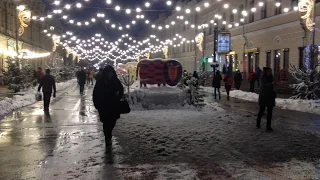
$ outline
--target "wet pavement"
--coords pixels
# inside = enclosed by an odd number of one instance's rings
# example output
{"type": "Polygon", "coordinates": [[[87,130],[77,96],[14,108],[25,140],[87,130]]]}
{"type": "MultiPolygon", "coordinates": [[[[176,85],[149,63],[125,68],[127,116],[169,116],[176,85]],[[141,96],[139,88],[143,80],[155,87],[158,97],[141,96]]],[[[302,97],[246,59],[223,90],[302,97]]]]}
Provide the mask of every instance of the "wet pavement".
{"type": "MultiPolygon", "coordinates": [[[[212,112],[212,121],[203,121],[203,127],[192,119],[185,122],[170,124],[170,119],[161,123],[161,117],[155,118],[157,122],[152,122],[152,116],[148,117],[150,121],[133,119],[142,112],[135,112],[120,119],[115,130],[111,148],[105,148],[102,127],[91,99],[92,87],[87,88],[85,97],[80,96],[76,86],[68,89],[53,101],[50,110],[50,117],[43,114],[41,102],[20,109],[8,115],[0,121],[0,179],[121,179],[258,179],[312,179],[320,179],[320,173],[320,118],[316,115],[279,109],[275,109],[274,133],[267,133],[255,130],[255,115],[258,109],[256,103],[233,99],[226,101],[224,96],[220,103],[227,112],[212,112]],[[173,149],[171,153],[163,153],[169,146],[173,149]],[[212,126],[211,131],[205,130],[204,126],[212,126]],[[220,120],[221,124],[214,124],[214,120],[220,120]],[[192,126],[198,126],[194,130],[192,126]]],[[[207,93],[206,101],[214,101],[212,95],[207,93]]]]}

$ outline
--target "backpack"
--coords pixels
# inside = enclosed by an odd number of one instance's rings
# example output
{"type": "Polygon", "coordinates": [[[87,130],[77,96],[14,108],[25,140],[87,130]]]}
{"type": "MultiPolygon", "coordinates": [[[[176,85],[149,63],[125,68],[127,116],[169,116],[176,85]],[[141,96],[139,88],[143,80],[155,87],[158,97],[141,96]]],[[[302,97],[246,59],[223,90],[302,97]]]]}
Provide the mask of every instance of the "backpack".
{"type": "Polygon", "coordinates": [[[226,81],[227,85],[228,85],[232,86],[233,82],[233,78],[232,77],[228,77],[227,82],[226,81]]]}

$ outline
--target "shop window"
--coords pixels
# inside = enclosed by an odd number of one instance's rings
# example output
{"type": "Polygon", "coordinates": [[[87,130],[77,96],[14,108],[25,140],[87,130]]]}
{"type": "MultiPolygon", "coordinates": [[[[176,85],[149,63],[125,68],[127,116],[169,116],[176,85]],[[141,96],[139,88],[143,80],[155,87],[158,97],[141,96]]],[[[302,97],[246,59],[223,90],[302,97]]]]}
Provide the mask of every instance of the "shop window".
{"type": "Polygon", "coordinates": [[[252,8],[254,8],[254,0],[251,0],[249,4],[250,9],[249,16],[249,23],[255,22],[254,21],[254,12],[251,11],[252,8]]]}
{"type": "Polygon", "coordinates": [[[274,61],[273,65],[274,73],[274,77],[275,79],[279,79],[278,76],[279,78],[280,67],[281,55],[282,57],[281,53],[281,50],[275,50],[274,53],[274,61]]]}
{"type": "Polygon", "coordinates": [[[266,67],[272,68],[271,67],[271,51],[267,51],[266,54],[266,67]]]}
{"type": "Polygon", "coordinates": [[[265,19],[267,16],[267,0],[263,0],[262,3],[263,1],[263,6],[261,8],[261,19],[265,19]]]}
{"type": "Polygon", "coordinates": [[[279,6],[276,6],[275,4],[275,15],[278,15],[282,13],[282,4],[281,0],[276,0],[275,2],[276,4],[279,3],[279,6]]]}
{"type": "Polygon", "coordinates": [[[236,54],[234,55],[233,56],[234,62],[233,67],[234,65],[234,69],[235,71],[239,70],[239,66],[238,55],[236,54]]]}
{"type": "Polygon", "coordinates": [[[288,70],[289,68],[289,49],[284,49],[283,54],[283,69],[288,70]]]}

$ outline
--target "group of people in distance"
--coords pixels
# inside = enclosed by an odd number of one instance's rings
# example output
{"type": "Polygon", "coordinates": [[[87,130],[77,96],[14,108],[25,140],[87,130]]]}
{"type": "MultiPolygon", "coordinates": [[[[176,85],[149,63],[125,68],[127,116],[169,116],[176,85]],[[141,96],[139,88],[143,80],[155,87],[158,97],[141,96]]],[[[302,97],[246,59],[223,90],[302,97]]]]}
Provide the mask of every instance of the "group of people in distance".
{"type": "MultiPolygon", "coordinates": [[[[267,124],[266,131],[274,131],[271,127],[271,122],[273,110],[275,106],[276,93],[274,89],[274,85],[275,83],[271,68],[265,66],[262,71],[258,70],[261,68],[256,68],[256,73],[251,71],[248,77],[248,80],[250,84],[250,92],[254,92],[255,81],[257,81],[260,88],[259,98],[258,102],[260,109],[258,114],[256,127],[259,128],[261,127],[261,119],[263,115],[266,108],[267,108],[267,124]],[[260,80],[262,85],[260,86],[260,80]]],[[[216,71],[212,83],[212,87],[214,87],[214,98],[217,99],[217,92],[220,100],[221,98],[221,94],[220,90],[221,86],[221,82],[223,79],[225,83],[225,87],[227,94],[227,100],[231,99],[230,98],[230,91],[232,87],[233,83],[234,83],[236,89],[239,90],[243,79],[241,74],[239,70],[237,70],[234,77],[229,73],[225,75],[224,80],[220,72],[221,71],[216,71]]]]}

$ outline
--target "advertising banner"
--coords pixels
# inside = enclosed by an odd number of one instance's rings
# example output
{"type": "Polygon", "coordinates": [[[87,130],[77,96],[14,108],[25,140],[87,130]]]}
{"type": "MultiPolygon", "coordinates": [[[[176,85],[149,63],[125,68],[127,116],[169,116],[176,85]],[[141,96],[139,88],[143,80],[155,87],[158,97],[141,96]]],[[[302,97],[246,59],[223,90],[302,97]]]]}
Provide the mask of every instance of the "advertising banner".
{"type": "Polygon", "coordinates": [[[230,49],[231,37],[230,33],[219,33],[218,36],[218,46],[217,50],[219,54],[226,54],[230,52],[230,49]]]}

